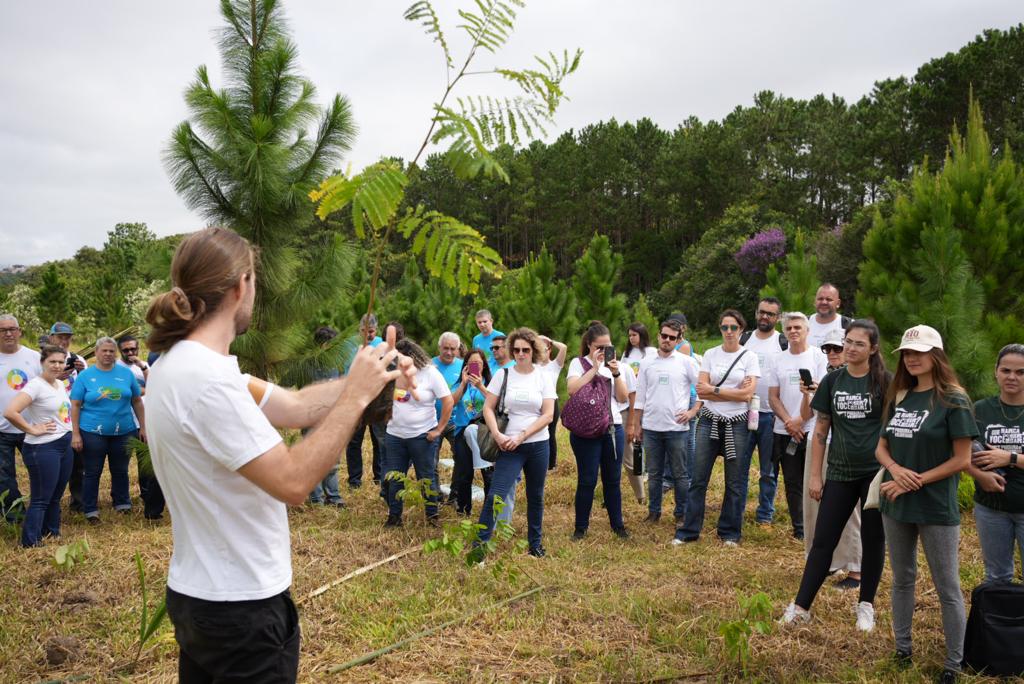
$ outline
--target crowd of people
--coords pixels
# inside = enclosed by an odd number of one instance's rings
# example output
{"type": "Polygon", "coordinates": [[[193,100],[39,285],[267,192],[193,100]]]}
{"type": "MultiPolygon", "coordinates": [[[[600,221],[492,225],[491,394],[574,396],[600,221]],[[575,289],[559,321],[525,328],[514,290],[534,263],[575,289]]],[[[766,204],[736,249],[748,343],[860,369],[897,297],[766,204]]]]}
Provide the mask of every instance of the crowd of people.
{"type": "MultiPolygon", "coordinates": [[[[804,542],[806,561],[798,592],[781,616],[784,624],[806,624],[816,595],[830,574],[841,573],[837,586],[859,592],[854,611],[857,629],[874,629],[875,601],[888,548],[893,577],[891,604],[897,660],[909,663],[919,539],[940,599],[946,648],[943,678],[955,680],[962,660],[966,613],[959,579],[957,479],[964,470],[976,480],[975,517],[988,582],[1013,580],[1015,546],[1024,549],[1024,478],[1018,458],[1024,443],[1024,345],[1007,345],[994,362],[999,395],[971,402],[951,366],[939,333],[924,324],[911,327],[902,337],[894,374],[887,370],[874,322],[842,316],[839,291],[827,282],[817,292],[814,313],[783,312],[779,300],[767,296],[758,303],[751,327],[741,311],[726,308],[716,321],[721,342],[699,354],[686,338],[686,316],[673,313],[653,332],[639,322],[614,332],[597,320],[586,324],[578,343],[557,341],[522,326],[503,334],[487,309],[476,312],[478,333],[467,346],[455,331],[441,334],[433,357],[392,321],[381,339],[373,314],[360,320],[362,367],[396,382],[389,420],[369,425],[348,416],[347,431],[322,429],[341,401],[339,388],[357,371],[331,368],[293,397],[224,365],[199,344],[194,326],[169,341],[157,334],[152,348],[169,356],[155,365],[212,364],[234,390],[195,401],[248,401],[271,421],[263,430],[243,435],[193,430],[211,441],[202,447],[250,484],[234,483],[240,497],[254,484],[262,494],[293,504],[300,500],[345,507],[338,483],[342,450],[350,489],[364,484],[363,442],[368,427],[372,446],[372,479],[387,507],[385,527],[401,526],[407,473],[427,483],[425,512],[429,525],[438,525],[440,505],[451,504],[459,515],[473,514],[473,483],[479,472],[483,493],[476,561],[499,519],[512,520],[519,481],[525,489],[528,554],[544,557],[544,480],[557,463],[556,425],[567,429],[576,467],[574,541],[588,536],[598,481],[613,535],[629,539],[620,484],[624,472],[634,497],[648,508],[643,524],[658,525],[666,493],[673,492],[674,546],[697,542],[704,529],[707,494],[717,458],[723,460],[724,496],[714,530],[725,548],[742,542],[752,458],[758,454],[755,524],[774,525],[778,477],[782,477],[792,536],[804,542]],[[305,439],[325,473],[302,470],[284,490],[271,472],[241,458],[277,450],[272,425],[312,429],[305,439]],[[315,412],[318,420],[288,418],[312,395],[331,398],[315,412]],[[447,495],[442,495],[440,457],[446,441],[454,463],[447,495]],[[384,371],[379,364],[397,354],[405,365],[384,371]],[[567,399],[561,406],[557,389],[564,368],[567,399]],[[617,351],[612,340],[621,334],[627,344],[617,351]]],[[[70,507],[97,525],[99,476],[108,463],[113,511],[131,511],[128,472],[131,438],[147,439],[145,396],[150,370],[134,337],[98,339],[93,366],[69,350],[72,327],[56,322],[38,353],[21,345],[18,321],[4,314],[0,324],[0,488],[7,517],[20,516],[14,454],[19,449],[31,484],[20,540],[28,547],[60,534],[61,498],[70,488],[70,507]]],[[[224,601],[222,590],[198,591],[183,579],[201,559],[189,558],[172,567],[168,593],[172,618],[198,608],[181,596],[224,601]]],[[[164,440],[154,456],[155,472],[173,489],[199,475],[173,459],[169,414],[172,404],[161,403],[164,440]]],[[[180,491],[169,495],[176,549],[213,534],[201,528],[179,530],[178,521],[194,504],[180,491]]],[[[151,469],[140,466],[139,480],[146,518],[160,518],[164,507],[163,492],[151,469]]],[[[163,307],[183,319],[192,297],[176,287],[163,307]]],[[[251,275],[242,256],[232,272],[241,308],[251,275]]],[[[193,394],[181,381],[157,371],[175,398],[193,394]]],[[[315,342],[330,345],[338,331],[320,328],[315,342]]],[[[264,587],[265,574],[254,569],[246,579],[264,587]]],[[[276,530],[283,524],[276,513],[266,523],[276,530]]]]}

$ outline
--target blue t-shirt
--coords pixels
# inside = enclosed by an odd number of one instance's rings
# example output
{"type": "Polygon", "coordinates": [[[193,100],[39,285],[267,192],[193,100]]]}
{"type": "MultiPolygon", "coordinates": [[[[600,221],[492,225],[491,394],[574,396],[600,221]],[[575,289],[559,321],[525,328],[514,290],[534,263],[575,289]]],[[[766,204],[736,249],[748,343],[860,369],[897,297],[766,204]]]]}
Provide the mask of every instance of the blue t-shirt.
{"type": "MultiPolygon", "coordinates": [[[[438,356],[432,359],[434,364],[440,372],[452,392],[456,390],[461,380],[461,376],[463,363],[462,359],[456,357],[451,364],[445,365],[438,356]]],[[[435,402],[435,407],[437,418],[440,419],[442,403],[440,399],[435,402]]]]}
{"type": "Polygon", "coordinates": [[[503,365],[498,365],[493,358],[488,360],[489,368],[491,372],[492,377],[498,373],[501,369],[508,368],[512,368],[515,364],[515,362],[510,360],[503,365]]]}
{"type": "Polygon", "coordinates": [[[463,394],[461,400],[455,403],[452,415],[452,420],[458,433],[463,429],[471,422],[482,414],[485,398],[484,394],[474,386],[469,385],[463,394]]]}
{"type": "Polygon", "coordinates": [[[493,356],[490,347],[495,337],[502,337],[506,335],[502,332],[497,330],[492,330],[492,334],[485,336],[481,333],[479,333],[472,339],[472,347],[482,350],[485,354],[489,363],[493,361],[493,356]]]}
{"type": "Polygon", "coordinates": [[[126,367],[115,365],[110,371],[104,371],[95,366],[90,367],[80,373],[71,391],[70,400],[82,402],[79,429],[91,433],[106,435],[122,435],[134,432],[136,428],[131,402],[134,397],[141,396],[141,389],[131,370],[126,367]]]}

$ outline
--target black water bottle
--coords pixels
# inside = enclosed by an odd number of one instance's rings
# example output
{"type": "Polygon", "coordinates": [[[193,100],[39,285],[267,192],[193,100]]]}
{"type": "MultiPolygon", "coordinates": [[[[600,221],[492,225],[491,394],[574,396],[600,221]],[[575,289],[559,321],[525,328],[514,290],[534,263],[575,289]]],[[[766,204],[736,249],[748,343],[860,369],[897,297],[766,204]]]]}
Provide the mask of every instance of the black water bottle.
{"type": "Polygon", "coordinates": [[[639,475],[644,472],[643,459],[643,448],[641,442],[638,441],[633,443],[633,458],[632,469],[634,475],[639,475]]]}

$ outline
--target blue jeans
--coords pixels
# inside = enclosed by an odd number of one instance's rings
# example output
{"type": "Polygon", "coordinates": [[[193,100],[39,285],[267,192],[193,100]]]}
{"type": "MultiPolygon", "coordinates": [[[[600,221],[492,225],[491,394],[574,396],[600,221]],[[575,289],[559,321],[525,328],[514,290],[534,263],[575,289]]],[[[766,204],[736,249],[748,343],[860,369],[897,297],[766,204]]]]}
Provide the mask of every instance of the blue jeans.
{"type": "Polygon", "coordinates": [[[1017,545],[1024,559],[1024,513],[1012,513],[995,510],[975,502],[974,512],[977,530],[983,556],[986,582],[1008,583],[1013,580],[1015,573],[1014,550],[1017,545]]]}
{"type": "Polygon", "coordinates": [[[687,431],[654,431],[644,429],[643,434],[643,446],[647,461],[649,512],[660,515],[662,506],[662,477],[667,463],[672,470],[675,501],[674,515],[677,520],[683,519],[686,508],[686,494],[690,479],[690,471],[689,436],[687,431]]]}
{"type": "MultiPolygon", "coordinates": [[[[722,429],[731,430],[737,457],[724,460],[726,489],[717,528],[718,537],[724,541],[740,541],[749,479],[749,460],[746,455],[749,431],[744,421],[728,425],[722,429]]],[[[700,535],[703,525],[706,503],[707,488],[715,461],[719,454],[724,454],[725,445],[722,440],[712,439],[711,422],[702,420],[697,429],[697,448],[694,460],[693,474],[687,494],[685,524],[677,532],[677,538],[689,541],[697,539],[700,535]]]]}
{"type": "Polygon", "coordinates": [[[21,545],[27,547],[39,545],[43,536],[59,537],[61,516],[60,501],[70,476],[73,458],[70,446],[71,434],[67,433],[61,437],[48,443],[37,445],[25,444],[22,453],[22,458],[29,475],[30,487],[30,501],[26,512],[22,530],[21,545]]]}
{"type": "Polygon", "coordinates": [[[339,491],[339,483],[338,479],[339,465],[335,463],[321,482],[317,484],[309,496],[310,503],[318,504],[322,503],[333,504],[341,504],[343,501],[339,491]]]}
{"type": "Polygon", "coordinates": [[[109,458],[109,466],[111,477],[111,496],[115,510],[122,511],[131,510],[128,470],[130,458],[130,454],[127,449],[127,440],[136,435],[135,431],[121,435],[102,435],[85,431],[80,431],[83,443],[82,456],[84,464],[84,472],[82,488],[82,499],[83,511],[87,517],[98,517],[98,494],[99,482],[105,460],[109,458]]]}
{"type": "Polygon", "coordinates": [[[771,523],[773,519],[775,510],[774,503],[778,485],[778,474],[773,461],[773,437],[774,413],[770,411],[760,411],[757,432],[749,436],[745,459],[748,464],[752,461],[753,452],[756,446],[758,451],[760,475],[759,486],[758,505],[756,511],[756,521],[760,523],[771,523]]]}
{"type": "MultiPolygon", "coordinates": [[[[570,442],[577,464],[577,486],[575,496],[575,529],[586,530],[589,526],[590,518],[599,471],[601,479],[605,504],[612,529],[624,529],[622,512],[621,481],[622,456],[621,449],[617,449],[615,433],[608,433],[596,438],[586,438],[570,433],[570,442]]],[[[621,426],[614,426],[619,428],[618,432],[622,433],[621,426]]]]}
{"type": "Polygon", "coordinates": [[[490,492],[485,500],[479,521],[484,528],[480,533],[480,542],[486,542],[491,538],[494,528],[494,499],[496,495],[506,501],[514,490],[520,472],[524,473],[526,486],[528,537],[529,547],[535,548],[541,547],[544,504],[544,487],[549,463],[548,440],[542,441],[522,444],[513,452],[500,451],[495,463],[490,492]]]}
{"type": "Polygon", "coordinates": [[[430,487],[434,493],[428,495],[425,510],[428,518],[437,517],[437,494],[439,488],[435,458],[436,444],[426,439],[426,433],[410,438],[400,438],[390,434],[386,434],[386,445],[383,466],[389,515],[401,517],[403,510],[403,501],[396,495],[405,488],[401,482],[386,479],[387,474],[394,471],[405,475],[412,464],[417,479],[430,479],[430,487]]]}
{"type": "Polygon", "coordinates": [[[23,445],[25,434],[20,432],[16,433],[0,432],[0,495],[6,492],[0,512],[11,522],[16,515],[9,515],[8,512],[13,503],[22,496],[18,486],[16,475],[15,449],[21,450],[24,459],[23,445]]]}

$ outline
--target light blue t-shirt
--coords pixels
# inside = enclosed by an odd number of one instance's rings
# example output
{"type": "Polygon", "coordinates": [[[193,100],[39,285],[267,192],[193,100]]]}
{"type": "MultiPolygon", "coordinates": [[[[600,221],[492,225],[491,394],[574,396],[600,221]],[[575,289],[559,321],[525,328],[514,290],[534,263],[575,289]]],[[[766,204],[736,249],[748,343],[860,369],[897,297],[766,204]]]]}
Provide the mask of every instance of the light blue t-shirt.
{"type": "Polygon", "coordinates": [[[456,432],[460,432],[471,422],[482,414],[485,398],[484,394],[474,386],[469,385],[463,394],[462,398],[455,404],[452,415],[452,421],[456,428],[456,432]]]}
{"type": "Polygon", "coordinates": [[[82,402],[79,429],[87,432],[104,435],[122,435],[134,432],[136,428],[131,402],[134,397],[141,396],[141,389],[131,370],[126,367],[115,365],[110,371],[104,371],[95,366],[90,367],[80,373],[71,391],[70,400],[82,402]]]}
{"type": "Polygon", "coordinates": [[[489,368],[491,372],[492,377],[498,373],[501,369],[508,368],[512,368],[515,364],[515,362],[511,360],[507,362],[503,365],[498,365],[493,358],[488,360],[489,368]]]}
{"type": "MultiPolygon", "coordinates": [[[[446,365],[441,361],[439,357],[434,357],[432,360],[453,393],[457,388],[460,383],[463,363],[462,359],[456,357],[451,364],[446,365]]],[[[435,407],[437,418],[440,419],[442,402],[438,399],[435,403],[435,407]]]]}
{"type": "Polygon", "coordinates": [[[493,356],[490,347],[495,337],[505,337],[504,333],[498,330],[492,330],[492,334],[485,336],[481,333],[479,333],[472,339],[472,347],[482,350],[485,354],[489,363],[493,361],[493,356]]]}

